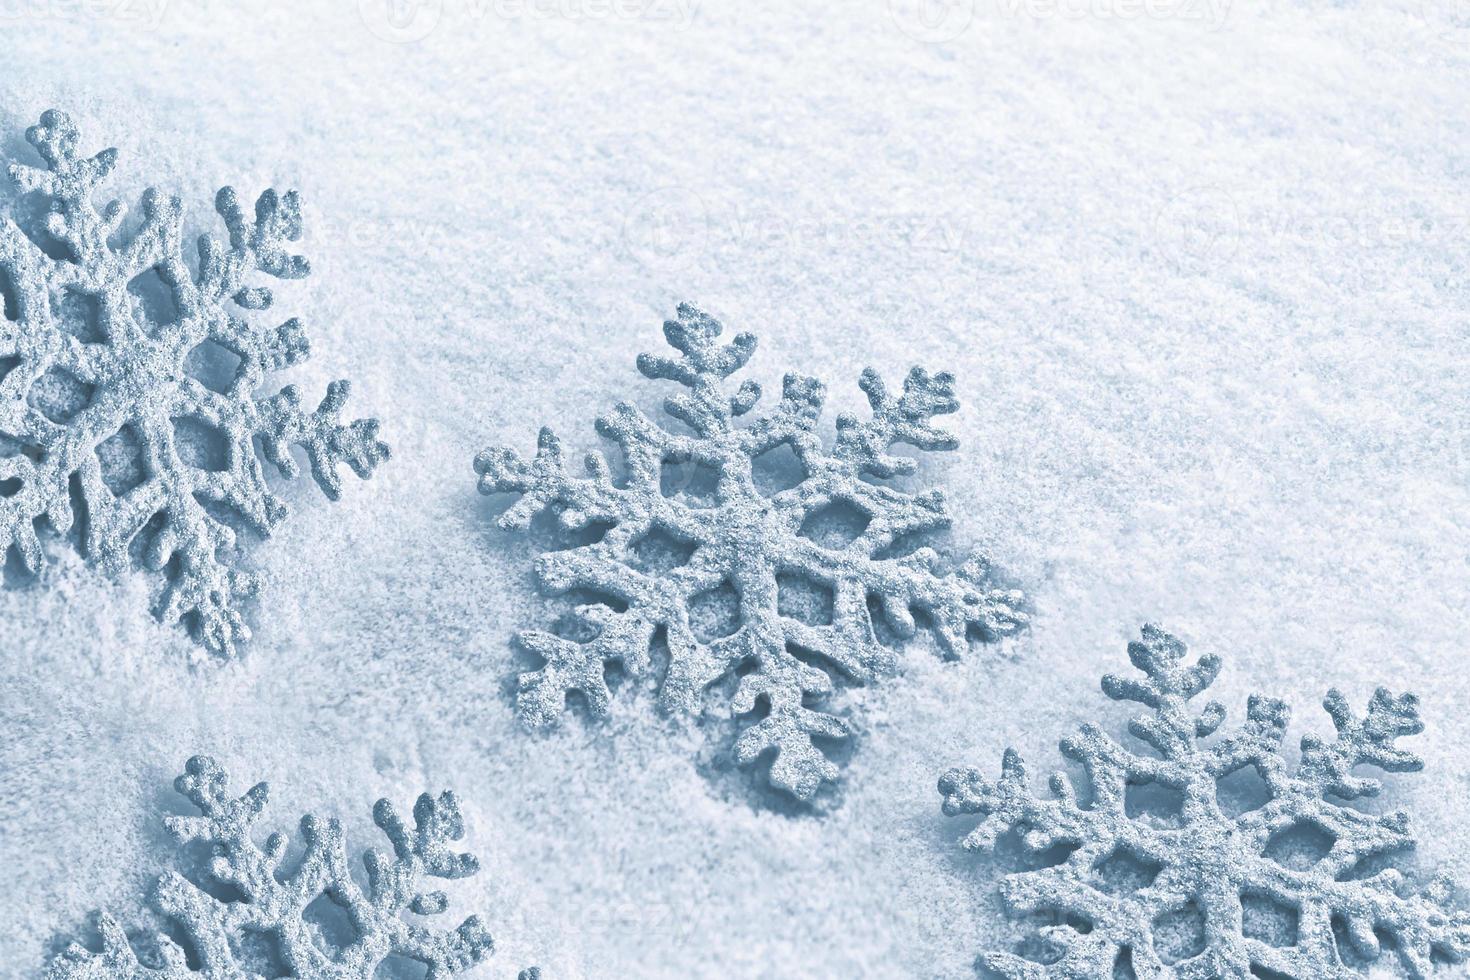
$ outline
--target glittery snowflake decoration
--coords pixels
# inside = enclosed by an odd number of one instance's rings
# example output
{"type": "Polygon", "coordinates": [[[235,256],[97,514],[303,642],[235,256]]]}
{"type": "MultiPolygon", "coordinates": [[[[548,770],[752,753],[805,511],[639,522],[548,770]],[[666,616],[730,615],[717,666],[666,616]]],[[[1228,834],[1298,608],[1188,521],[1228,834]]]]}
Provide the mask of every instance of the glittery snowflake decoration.
{"type": "Polygon", "coordinates": [[[11,165],[9,173],[21,190],[50,209],[42,222],[0,221],[0,285],[5,309],[0,321],[0,556],[12,545],[33,574],[44,560],[35,524],[42,518],[62,534],[73,526],[73,489],[83,517],[82,543],[88,556],[113,570],[129,564],[134,546],[139,558],[168,577],[157,614],[168,623],[183,620],[209,650],[228,656],[248,634],[239,606],[259,589],[258,576],[226,563],[240,524],[266,536],[286,518],[286,506],[266,485],[260,453],[287,478],[297,474],[291,446],[304,449],[317,484],[334,500],[340,493],[339,463],[366,478],[388,454],[373,420],[340,421],[349,383],[338,380],[315,410],[305,410],[293,385],[270,397],[255,397],[267,373],[299,364],[309,355],[306,333],[296,318],[277,325],[255,323],[246,314],[269,308],[274,294],[252,278],[300,279],[309,273],[307,261],[287,249],[303,229],[297,195],[265,191],[249,216],[230,187],[218,193],[215,205],[228,231],[228,243],[207,235],[199,238],[197,274],[186,261],[182,242],[183,206],[151,188],[143,194],[141,226],[124,234],[124,206],[115,200],[99,210],[92,197],[116,165],[116,149],[79,157],[77,131],[65,113],[49,111],[25,134],[47,166],[11,165]]]}
{"type": "Polygon", "coordinates": [[[1065,774],[1051,776],[1051,798],[1033,796],[1023,762],[1013,750],[1005,753],[1000,780],[992,782],[975,769],[952,770],[939,781],[946,815],[981,814],[964,847],[985,852],[1014,830],[1040,866],[1005,876],[1001,895],[1012,912],[1043,914],[1056,923],[1043,930],[1037,959],[994,952],[981,957],[983,967],[1009,980],[1139,978],[1313,980],[1359,976],[1386,946],[1395,948],[1409,977],[1428,978],[1437,962],[1462,962],[1470,953],[1470,914],[1452,909],[1449,883],[1440,878],[1418,892],[1386,861],[1414,845],[1407,814],[1372,815],[1342,803],[1378,794],[1380,782],[1353,772],[1361,765],[1392,772],[1418,771],[1423,763],[1394,740],[1422,731],[1416,698],[1379,689],[1360,718],[1335,689],[1323,702],[1337,730],[1332,742],[1307,734],[1294,769],[1280,754],[1290,712],[1283,701],[1251,696],[1244,725],[1206,745],[1226,717],[1219,702],[1210,702],[1196,715],[1188,703],[1214,682],[1221,660],[1208,654],[1187,665],[1184,644],[1153,626],[1127,649],[1143,679],[1104,676],[1102,689],[1112,699],[1139,702],[1152,711],[1132,721],[1128,729],[1154,752],[1136,753],[1091,724],[1061,743],[1063,755],[1083,765],[1093,796],[1085,802],[1065,774]],[[1253,769],[1263,785],[1256,797],[1242,791],[1235,779],[1253,769]]]}
{"type": "Polygon", "coordinates": [[[384,961],[396,956],[428,967],[428,977],[440,980],[466,972],[492,954],[493,941],[478,917],[470,916],[451,932],[431,929],[403,915],[435,916],[448,910],[445,892],[425,889],[427,878],[462,879],[478,872],[478,860],[451,848],[465,833],[458,803],[452,792],[418,798],[410,828],[390,802],[380,799],[372,817],[392,844],[393,855],[370,849],[363,856],[366,888],[353,875],[342,829],[336,820],[307,815],[300,822],[306,852],[288,872],[286,835],[272,833],[261,847],[251,836],[268,800],[268,785],[261,782],[237,799],[229,796],[226,772],[210,757],[194,757],[174,785],[202,814],[164,818],[168,831],[182,846],[201,841],[212,849],[206,888],[172,872],[159,882],[154,899],[159,913],[181,927],[188,948],[161,933],[151,939],[142,957],[113,917],[98,916],[103,948],[99,954],[74,944],[53,962],[47,980],[252,980],[259,977],[288,977],[303,980],[373,980],[384,961]]]}
{"type": "Polygon", "coordinates": [[[532,630],[520,639],[545,665],[520,677],[519,710],[533,727],[555,724],[570,692],[579,691],[594,714],[605,713],[611,696],[604,674],[611,663],[635,678],[655,671],[651,647],[666,648],[667,667],[660,680],[660,702],[667,710],[696,711],[716,682],[725,682],[723,713],[743,716],[734,756],[742,766],[770,758],[770,783],[806,800],[839,772],[817,740],[846,738],[849,726],[822,706],[838,682],[866,683],[894,669],[894,652],[876,636],[870,603],[899,638],[914,633],[916,611],[927,618],[945,655],[957,656],[973,634],[992,639],[1024,624],[1020,594],[990,585],[985,563],[977,559],[942,574],[933,548],[904,549],[901,542],[950,524],[941,492],[910,494],[872,480],[910,475],[917,464],[889,450],[899,442],[928,452],[954,449],[956,441],[930,421],[957,408],[952,376],[913,369],[897,396],[869,369],[859,381],[872,407],[872,419],[838,416],[835,444],[827,450],[816,433],[825,391],[816,379],[787,374],[781,400],[771,413],[737,427],[762,396],[759,386],[747,379],[731,394],[724,381],[746,365],[757,344],[747,332],[722,345],[720,323],[685,304],[663,330],[677,356],[640,355],[641,374],[683,386],[663,407],[686,431],[662,427],[626,402],[597,421],[597,431],[620,447],[626,475],[617,478],[602,453],[587,456],[585,479],[568,473],[558,438],[544,428],[534,461],[508,449],[489,449],[475,460],[482,492],[520,495],[500,519],[501,528],[525,531],[540,512],[555,514],[563,530],[591,529],[598,540],[540,556],[536,571],[546,592],[588,592],[602,599],[579,607],[573,637],[532,630]],[[764,488],[753,475],[756,460],[783,445],[795,456],[791,486],[764,488]],[[723,600],[730,616],[708,615],[723,600]]]}

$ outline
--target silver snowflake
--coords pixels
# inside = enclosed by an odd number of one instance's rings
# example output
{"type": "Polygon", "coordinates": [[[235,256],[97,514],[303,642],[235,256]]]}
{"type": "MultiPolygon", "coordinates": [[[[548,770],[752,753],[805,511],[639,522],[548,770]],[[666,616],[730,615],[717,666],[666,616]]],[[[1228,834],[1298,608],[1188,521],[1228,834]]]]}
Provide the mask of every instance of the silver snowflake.
{"type": "Polygon", "coordinates": [[[524,531],[539,512],[552,512],[563,528],[602,531],[597,541],[541,555],[536,568],[543,588],[554,595],[583,589],[605,599],[577,609],[581,638],[527,631],[520,640],[546,664],[521,676],[519,704],[523,716],[536,727],[556,723],[570,691],[581,692],[595,715],[606,712],[610,695],[604,673],[611,662],[636,677],[654,670],[650,650],[660,635],[669,655],[659,699],[668,710],[693,711],[716,681],[734,682],[729,705],[734,714],[757,713],[735,742],[735,758],[742,766],[771,755],[770,781],[804,800],[838,772],[814,739],[845,737],[849,726],[821,707],[837,680],[865,683],[893,669],[894,654],[875,634],[870,601],[899,637],[914,633],[916,610],[928,618],[946,655],[957,656],[974,632],[988,638],[1011,632],[1025,622],[1020,593],[991,586],[984,561],[975,558],[954,573],[940,573],[935,550],[894,547],[912,536],[946,527],[951,520],[939,490],[914,495],[873,481],[912,474],[915,460],[888,452],[898,442],[927,451],[953,450],[957,442],[930,421],[957,408],[952,376],[913,369],[898,397],[869,369],[859,381],[874,413],[869,421],[842,414],[830,452],[815,432],[825,397],[821,382],[792,374],[774,411],[744,426],[734,424],[757,405],[761,388],[748,379],[731,394],[723,383],[748,362],[757,343],[747,332],[722,345],[718,321],[685,304],[663,329],[677,356],[640,355],[637,368],[648,378],[672,381],[686,389],[666,400],[665,409],[688,433],[662,427],[627,403],[597,421],[597,431],[619,445],[627,475],[617,479],[602,453],[587,456],[585,479],[567,472],[559,439],[544,428],[534,461],[508,449],[489,449],[476,459],[482,493],[513,493],[521,497],[500,519],[501,528],[524,531]],[[752,472],[755,460],[783,445],[791,448],[798,471],[789,487],[765,493],[752,472]],[[706,600],[724,592],[735,611],[727,627],[704,629],[706,600]],[[810,527],[838,510],[856,518],[845,535],[816,535],[810,527]],[[676,467],[691,467],[707,475],[707,493],[697,492],[698,479],[665,479],[676,467]]]}
{"type": "Polygon", "coordinates": [[[1153,752],[1133,752],[1091,724],[1061,743],[1062,754],[1084,766],[1092,789],[1092,801],[1083,801],[1066,774],[1051,776],[1052,799],[1033,796],[1021,758],[1007,750],[1000,780],[991,782],[974,769],[952,770],[939,781],[946,815],[979,814],[984,818],[964,842],[967,849],[986,852],[1011,830],[1019,832],[1027,850],[1051,863],[1005,876],[1001,896],[1015,913],[1042,913],[1062,921],[1042,931],[1042,962],[1003,953],[985,954],[980,963],[1011,980],[1109,978],[1328,980],[1362,975],[1356,968],[1378,958],[1385,938],[1394,944],[1410,977],[1428,977],[1436,960],[1462,962],[1470,953],[1470,914],[1451,909],[1449,884],[1439,879],[1418,893],[1384,860],[1415,845],[1406,813],[1372,815],[1339,802],[1377,795],[1381,783],[1353,772],[1365,764],[1390,772],[1418,771],[1423,763],[1394,740],[1423,731],[1415,698],[1378,689],[1361,719],[1335,689],[1323,702],[1337,730],[1332,742],[1307,734],[1294,769],[1280,754],[1290,712],[1282,701],[1252,695],[1244,725],[1207,745],[1226,715],[1218,701],[1193,714],[1188,702],[1214,682],[1221,660],[1210,654],[1187,666],[1182,642],[1150,625],[1127,651],[1144,679],[1103,677],[1105,694],[1153,709],[1128,726],[1153,752]],[[1258,773],[1264,789],[1258,798],[1243,797],[1230,778],[1250,768],[1258,773]],[[1161,794],[1148,807],[1132,796],[1147,788],[1161,794]]]}
{"type": "Polygon", "coordinates": [[[223,557],[235,543],[234,521],[266,535],[286,518],[286,505],[267,487],[258,450],[288,478],[297,474],[290,447],[304,448],[317,484],[333,500],[340,494],[339,463],[366,478],[388,454],[373,420],[339,421],[349,383],[336,381],[315,411],[303,410],[298,389],[289,385],[272,397],[255,398],[266,374],[305,361],[310,348],[299,320],[261,325],[245,316],[271,306],[272,290],[249,281],[257,271],[279,279],[300,279],[310,271],[305,259],[286,250],[302,233],[297,194],[263,193],[248,216],[231,188],[223,188],[215,201],[230,238],[200,237],[196,274],[183,255],[181,203],[150,188],[143,194],[141,227],[123,234],[124,206],[115,200],[99,210],[92,197],[116,165],[117,150],[78,156],[78,132],[65,113],[49,111],[25,134],[47,165],[9,167],[20,189],[49,206],[45,222],[24,229],[14,220],[0,221],[0,279],[6,311],[0,323],[0,556],[13,545],[32,573],[44,562],[35,524],[42,518],[63,534],[73,525],[73,484],[84,512],[84,548],[90,557],[113,569],[128,565],[135,541],[148,565],[169,575],[158,612],[166,622],[185,620],[208,649],[228,656],[248,633],[239,606],[259,589],[258,576],[229,566],[223,557]],[[195,377],[210,355],[226,360],[239,359],[233,371],[209,384],[195,377]],[[142,284],[154,272],[160,295],[151,297],[142,284]]]}
{"type": "Polygon", "coordinates": [[[425,965],[436,980],[465,972],[492,954],[493,941],[477,916],[468,917],[453,931],[436,931],[404,918],[404,912],[431,917],[447,911],[448,899],[441,890],[424,890],[427,878],[460,879],[478,872],[478,860],[451,848],[465,833],[458,803],[452,793],[418,798],[411,829],[389,801],[378,801],[373,817],[393,846],[393,856],[371,849],[363,854],[366,888],[354,878],[341,826],[336,820],[307,815],[299,823],[306,850],[293,871],[288,871],[286,836],[272,833],[261,848],[251,835],[268,799],[268,785],[261,782],[237,799],[227,793],[227,774],[212,758],[194,757],[174,785],[203,815],[165,817],[166,829],[182,845],[201,841],[212,848],[208,889],[172,872],[159,882],[154,900],[160,914],[182,927],[188,949],[161,933],[150,938],[142,958],[115,918],[100,914],[101,953],[74,944],[52,963],[47,980],[246,980],[282,976],[307,980],[372,980],[383,961],[396,956],[425,965]],[[330,903],[339,919],[334,935],[311,910],[322,902],[330,903]]]}

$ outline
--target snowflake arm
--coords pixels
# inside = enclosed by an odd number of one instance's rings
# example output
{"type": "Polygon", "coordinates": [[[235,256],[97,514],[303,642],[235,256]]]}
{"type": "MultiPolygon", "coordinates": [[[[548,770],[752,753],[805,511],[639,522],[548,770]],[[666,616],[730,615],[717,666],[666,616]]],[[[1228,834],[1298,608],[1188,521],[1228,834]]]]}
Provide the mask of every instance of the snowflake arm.
{"type": "Polygon", "coordinates": [[[662,635],[669,648],[669,668],[661,680],[660,702],[667,711],[695,711],[712,685],[730,679],[729,711],[752,716],[735,742],[735,760],[745,766],[770,757],[772,783],[804,800],[839,775],[819,741],[848,736],[848,726],[825,706],[840,683],[867,683],[893,670],[894,654],[877,641],[869,608],[871,601],[900,638],[914,634],[917,612],[926,615],[946,656],[959,656],[973,632],[992,639],[1024,626],[1020,593],[991,585],[987,563],[977,558],[945,574],[933,549],[897,550],[902,538],[948,527],[950,519],[942,493],[912,493],[862,479],[912,475],[915,461],[889,452],[897,443],[932,452],[954,449],[955,440],[932,420],[957,408],[952,376],[914,369],[896,397],[871,370],[859,381],[873,411],[869,421],[844,414],[830,452],[815,433],[826,395],[820,381],[789,373],[775,408],[754,416],[762,388],[748,379],[729,391],[729,378],[747,365],[757,346],[750,333],[720,343],[721,324],[688,304],[663,329],[673,354],[641,354],[636,365],[645,377],[678,385],[663,410],[684,427],[675,432],[625,402],[597,420],[597,432],[616,445],[624,464],[620,480],[601,452],[587,456],[584,477],[569,472],[559,438],[543,429],[532,460],[507,447],[487,449],[475,460],[482,493],[517,497],[498,522],[506,530],[523,531],[544,511],[567,530],[598,529],[598,541],[541,555],[535,566],[541,587],[553,595],[582,589],[604,599],[577,609],[578,625],[590,638],[574,640],[543,631],[525,631],[519,641],[545,664],[521,676],[520,712],[535,727],[557,723],[569,692],[581,691],[594,715],[606,712],[611,697],[603,675],[611,662],[637,677],[651,670],[649,645],[662,635]],[[854,508],[867,524],[847,542],[815,541],[804,529],[809,519],[838,504],[854,508]],[[780,446],[789,446],[799,471],[795,485],[766,495],[756,486],[755,459],[780,446]],[[735,627],[724,635],[702,636],[692,610],[701,597],[728,587],[735,627]],[[830,609],[806,620],[782,608],[782,578],[799,577],[830,596],[830,609]],[[696,466],[712,475],[713,487],[705,497],[662,486],[669,465],[696,466]],[[659,568],[642,567],[641,549],[656,537],[687,545],[687,553],[659,568]]]}
{"type": "Polygon", "coordinates": [[[299,279],[310,273],[307,261],[290,250],[303,231],[298,195],[263,192],[249,215],[231,188],[221,189],[215,203],[229,239],[199,238],[197,276],[184,259],[182,203],[151,188],[143,194],[140,228],[118,243],[125,208],[115,200],[99,209],[94,197],[117,164],[116,149],[79,157],[77,130],[65,114],[51,110],[25,134],[47,166],[12,165],[8,171],[22,191],[41,194],[52,203],[44,227],[48,248],[10,219],[0,223],[0,271],[14,287],[14,310],[0,325],[0,443],[0,478],[14,490],[0,497],[0,551],[13,546],[32,573],[45,560],[34,524],[43,517],[60,533],[72,527],[70,485],[75,479],[87,519],[84,546],[88,556],[114,571],[129,564],[131,544],[141,540],[144,564],[170,574],[157,611],[165,621],[186,620],[208,650],[228,656],[249,633],[239,609],[260,588],[257,577],[230,564],[226,557],[237,540],[226,511],[255,532],[266,536],[286,518],[286,505],[268,489],[256,444],[287,478],[297,475],[290,446],[304,448],[317,483],[331,499],[340,495],[339,463],[366,478],[388,454],[373,420],[341,421],[348,384],[335,382],[316,411],[305,411],[294,385],[267,399],[255,397],[269,373],[298,364],[310,354],[305,331],[297,319],[263,327],[246,315],[270,308],[275,294],[254,278],[299,279]],[[191,376],[185,360],[205,342],[213,342],[240,360],[221,391],[191,376]],[[131,290],[135,279],[155,271],[173,313],[150,311],[131,290]],[[213,433],[220,443],[210,455],[200,436],[181,435],[180,420],[213,433]],[[137,442],[130,454],[112,447],[126,433],[137,442]],[[138,477],[118,483],[119,460],[138,477]]]}
{"type": "Polygon", "coordinates": [[[418,798],[411,828],[387,799],[377,802],[373,820],[392,844],[393,855],[370,849],[362,857],[368,876],[365,890],[353,878],[343,832],[337,821],[307,814],[300,822],[305,852],[294,872],[282,868],[288,843],[284,834],[272,833],[261,846],[254,840],[254,828],[268,803],[269,786],[261,782],[236,799],[227,793],[227,774],[213,759],[195,756],[175,785],[201,812],[196,816],[166,817],[165,826],[180,845],[203,841],[214,850],[209,872],[216,883],[231,887],[239,897],[221,898],[174,872],[160,880],[154,898],[160,913],[181,926],[200,965],[190,970],[184,948],[164,935],[155,936],[159,966],[145,966],[117,922],[105,914],[98,916],[104,946],[99,954],[74,944],[53,963],[47,980],[192,980],[246,980],[255,966],[241,940],[249,934],[269,935],[289,976],[306,980],[371,980],[379,964],[395,954],[425,964],[432,978],[447,978],[467,971],[490,955],[494,944],[480,919],[472,915],[451,931],[432,930],[403,918],[405,911],[424,918],[444,913],[450,904],[443,890],[425,890],[426,878],[457,879],[475,875],[479,865],[474,856],[455,852],[451,844],[464,836],[464,823],[453,793],[418,798]],[[323,894],[347,914],[357,938],[331,955],[313,939],[313,927],[302,914],[323,894]]]}
{"type": "Polygon", "coordinates": [[[1066,917],[1041,933],[1052,955],[1045,963],[1008,953],[987,953],[980,961],[1002,977],[1030,980],[1111,976],[1120,962],[1128,962],[1139,979],[1216,977],[1245,980],[1264,970],[1296,980],[1358,976],[1344,958],[1376,959],[1380,953],[1379,931],[1392,936],[1405,969],[1417,980],[1431,976],[1436,957],[1459,963],[1470,957],[1470,913],[1453,910],[1448,883],[1439,879],[1421,892],[1409,891],[1401,874],[1392,869],[1365,877],[1355,873],[1363,861],[1414,847],[1406,814],[1370,815],[1335,802],[1379,792],[1376,780],[1351,775],[1354,766],[1369,765],[1393,772],[1417,771],[1421,761],[1394,741],[1422,730],[1415,698],[1379,690],[1360,719],[1336,690],[1323,702],[1338,732],[1332,742],[1306,735],[1299,766],[1292,771],[1279,755],[1289,715],[1284,702],[1252,696],[1244,725],[1207,745],[1225,719],[1224,707],[1212,701],[1196,714],[1189,703],[1213,682],[1222,664],[1212,655],[1187,664],[1183,643],[1150,625],[1128,651],[1142,678],[1105,676],[1102,687],[1111,699],[1138,702],[1152,711],[1131,721],[1129,731],[1155,751],[1139,755],[1090,724],[1062,743],[1063,754],[1084,766],[1094,794],[1085,806],[1065,774],[1051,777],[1052,799],[1032,794],[1020,756],[1007,750],[999,780],[991,781],[975,769],[953,769],[939,781],[946,815],[979,815],[982,819],[963,845],[985,851],[1013,829],[1035,854],[1063,844],[1070,853],[1050,866],[1005,876],[1001,892],[1009,908],[1018,913],[1042,912],[1066,917]],[[1249,765],[1261,775],[1267,799],[1237,815],[1227,814],[1218,797],[1219,780],[1249,765]],[[1179,812],[1168,817],[1131,810],[1127,790],[1153,783],[1178,794],[1179,812]],[[1183,916],[1199,925],[1196,947],[1166,937],[1160,923],[1183,916]]]}

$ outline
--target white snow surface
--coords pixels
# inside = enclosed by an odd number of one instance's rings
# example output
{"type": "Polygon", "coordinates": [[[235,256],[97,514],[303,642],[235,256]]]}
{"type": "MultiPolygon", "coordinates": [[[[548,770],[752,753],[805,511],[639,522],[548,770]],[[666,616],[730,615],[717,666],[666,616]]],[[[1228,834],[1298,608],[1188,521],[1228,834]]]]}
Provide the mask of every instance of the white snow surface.
{"type": "Polygon", "coordinates": [[[908,0],[685,2],[429,0],[396,36],[378,3],[0,0],[0,158],[37,163],[21,133],[51,106],[75,116],[87,151],[120,147],[114,194],[132,203],[150,182],[183,196],[197,231],[212,227],[215,188],[301,190],[313,277],[279,289],[276,310],[308,323],[313,360],[289,373],[313,405],[331,378],[353,379],[352,415],[377,414],[395,457],[331,505],[306,481],[282,485],[294,516],[252,555],[270,581],[249,615],[255,635],[238,663],[208,663],[181,630],[149,615],[149,575],[104,576],[58,539],[39,583],[0,590],[0,977],[31,977],[103,907],[138,926],[152,880],[178,862],[160,817],[189,810],[170,783],[191,753],[217,755],[242,791],[259,778],[273,783],[268,827],[290,831],[307,808],[341,817],[354,847],[384,846],[369,817],[374,799],[454,788],[483,873],[449,886],[452,919],[480,912],[498,941],[484,978],[539,963],[547,977],[965,977],[979,950],[1017,937],[996,907],[995,868],[958,850],[967,825],[941,817],[935,779],[957,763],[994,770],[1011,744],[1043,775],[1060,762],[1055,741],[1089,718],[1120,734],[1133,709],[1105,700],[1097,684],[1148,620],[1227,660],[1214,691],[1238,721],[1253,690],[1292,704],[1292,734],[1331,731],[1320,698],[1338,685],[1360,709],[1378,684],[1422,696],[1424,773],[1390,778],[1380,806],[1411,811],[1421,840],[1416,862],[1470,885],[1470,674],[1463,661],[1470,623],[1470,23],[1449,3],[982,1],[929,32],[908,0]],[[896,384],[911,364],[955,371],[964,407],[947,421],[962,447],[924,462],[917,482],[944,487],[957,517],[949,547],[986,552],[1036,603],[1032,630],[947,665],[918,643],[901,676],[853,697],[862,734],[840,796],[821,817],[752,807],[699,772],[700,733],[655,715],[647,695],[624,690],[606,723],[569,722],[547,738],[525,733],[507,696],[517,628],[546,625],[561,606],[534,593],[532,543],[494,530],[495,504],[476,495],[472,456],[490,443],[530,450],[548,421],[579,451],[595,447],[592,419],[624,396],[652,410],[668,391],[636,375],[634,355],[662,347],[660,323],[687,299],[762,340],[750,373],[774,393],[786,369],[825,378],[836,410],[862,407],[855,379],[870,364],[896,384]]]}

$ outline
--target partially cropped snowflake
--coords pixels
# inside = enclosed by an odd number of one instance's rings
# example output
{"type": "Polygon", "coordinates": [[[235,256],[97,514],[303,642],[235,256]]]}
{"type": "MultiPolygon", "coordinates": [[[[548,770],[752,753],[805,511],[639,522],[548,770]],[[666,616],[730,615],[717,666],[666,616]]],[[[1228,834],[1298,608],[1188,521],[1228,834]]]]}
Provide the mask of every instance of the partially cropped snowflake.
{"type": "Polygon", "coordinates": [[[0,292],[5,293],[0,329],[0,556],[12,545],[33,573],[44,559],[35,524],[43,517],[60,533],[72,527],[74,489],[83,512],[83,544],[88,555],[111,569],[126,566],[135,542],[147,564],[168,574],[158,613],[168,623],[183,619],[208,649],[228,656],[247,634],[239,606],[260,587],[257,576],[227,564],[237,521],[265,536],[286,518],[286,506],[266,485],[260,454],[289,478],[297,474],[291,446],[304,448],[317,483],[333,500],[340,494],[339,463],[366,478],[388,453],[372,420],[340,421],[349,383],[335,381],[316,410],[305,410],[294,385],[271,397],[255,397],[267,374],[305,361],[310,348],[301,322],[259,323],[246,315],[270,307],[273,296],[254,273],[282,279],[301,279],[310,271],[305,259],[287,250],[303,229],[297,195],[265,191],[249,216],[230,187],[219,191],[215,205],[229,233],[227,243],[206,235],[198,240],[197,273],[187,263],[182,238],[183,210],[180,202],[151,188],[143,194],[141,227],[123,234],[124,206],[115,200],[99,209],[93,197],[116,164],[117,150],[79,157],[77,130],[65,114],[50,110],[25,134],[47,166],[11,166],[9,172],[29,201],[50,209],[43,223],[0,222],[0,292]]]}
{"type": "Polygon", "coordinates": [[[705,690],[723,679],[733,688],[728,711],[754,717],[735,742],[735,757],[742,766],[771,756],[770,781],[806,800],[838,772],[814,739],[846,737],[849,727],[822,706],[837,681],[865,683],[893,669],[894,652],[876,636],[870,603],[899,637],[913,634],[916,611],[928,618],[946,655],[957,656],[973,632],[987,638],[1011,632],[1025,621],[1019,593],[990,585],[984,561],[972,559],[956,572],[940,572],[932,548],[904,549],[903,541],[950,524],[941,492],[908,493],[870,480],[911,475],[916,461],[888,452],[898,442],[927,451],[953,450],[957,442],[930,421],[957,408],[952,376],[914,369],[896,397],[871,369],[859,381],[872,407],[872,419],[838,416],[836,441],[829,451],[815,432],[824,401],[824,387],[815,379],[787,374],[781,400],[771,413],[737,427],[761,397],[760,387],[748,379],[731,394],[723,384],[751,358],[757,341],[747,332],[722,345],[718,321],[686,304],[663,329],[677,356],[640,355],[637,368],[648,378],[672,381],[686,389],[667,399],[664,409],[688,431],[662,427],[626,402],[597,421],[598,432],[619,445],[627,476],[617,479],[601,453],[587,456],[585,479],[567,472],[559,439],[544,428],[534,461],[508,449],[489,449],[475,460],[482,492],[521,495],[499,522],[506,529],[525,530],[537,514],[549,510],[565,529],[594,529],[598,541],[541,555],[536,569],[544,589],[555,594],[584,590],[604,599],[577,609],[581,637],[527,631],[520,640],[546,664],[521,676],[519,707],[536,727],[557,722],[569,692],[580,691],[595,714],[606,712],[610,695],[604,673],[613,662],[635,677],[654,671],[650,649],[661,634],[668,654],[659,697],[666,710],[698,709],[705,690]],[[753,473],[755,460],[784,445],[794,454],[793,486],[764,488],[753,473]],[[709,616],[723,595],[732,615],[709,616]]]}
{"type": "Polygon", "coordinates": [[[1378,689],[1360,718],[1339,692],[1331,690],[1324,703],[1337,731],[1333,741],[1304,735],[1299,763],[1292,768],[1280,754],[1290,711],[1282,701],[1252,695],[1244,724],[1207,745],[1226,715],[1218,701],[1193,714],[1188,702],[1214,682],[1221,660],[1209,654],[1188,665],[1184,644],[1153,626],[1127,649],[1143,679],[1103,677],[1105,694],[1152,708],[1128,728],[1154,752],[1136,753],[1089,724],[1061,743],[1062,754],[1084,766],[1093,793],[1085,802],[1065,774],[1051,776],[1051,798],[1033,796],[1021,757],[1007,750],[1000,779],[992,782],[975,769],[952,770],[939,781],[946,815],[979,814],[984,818],[964,842],[970,850],[989,850],[1012,829],[1045,866],[1006,875],[1001,894],[1012,912],[1046,914],[1060,922],[1043,930],[1038,959],[993,952],[980,958],[986,968],[1010,980],[1177,977],[1183,980],[1326,980],[1356,976],[1389,944],[1412,978],[1428,977],[1437,962],[1463,962],[1470,953],[1470,914],[1452,909],[1449,882],[1439,878],[1418,892],[1386,861],[1414,845],[1407,814],[1372,815],[1342,803],[1379,793],[1380,782],[1354,773],[1358,765],[1405,773],[1422,768],[1419,758],[1395,746],[1395,739],[1423,731],[1415,698],[1378,689]],[[1253,769],[1263,785],[1256,798],[1242,793],[1235,779],[1253,769]]]}
{"type": "Polygon", "coordinates": [[[363,853],[366,888],[354,877],[341,826],[336,820],[307,815],[300,822],[305,850],[298,863],[287,859],[287,836],[273,832],[261,847],[252,834],[268,799],[268,785],[260,782],[238,799],[229,796],[226,772],[210,757],[194,757],[174,784],[203,814],[164,818],[168,831],[182,846],[201,841],[212,850],[207,887],[172,872],[159,882],[154,899],[158,912],[181,928],[184,945],[161,933],[139,943],[141,954],[114,918],[100,914],[101,953],[74,944],[51,963],[47,980],[252,980],[263,977],[288,977],[303,980],[372,980],[390,975],[375,971],[393,956],[424,965],[437,980],[468,971],[492,953],[493,941],[478,917],[470,916],[452,931],[434,930],[403,915],[436,916],[449,908],[445,892],[430,889],[427,878],[460,879],[478,873],[478,860],[451,848],[465,833],[458,802],[452,793],[421,796],[414,808],[414,827],[409,827],[392,804],[380,799],[372,816],[393,846],[392,856],[374,849],[363,853]]]}

